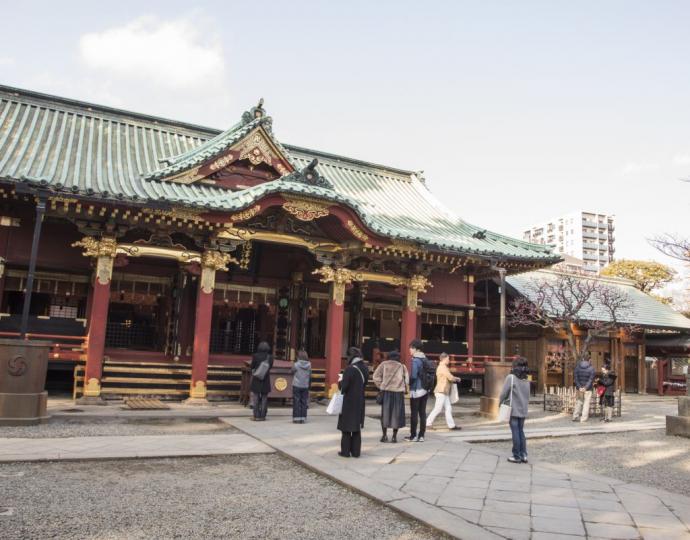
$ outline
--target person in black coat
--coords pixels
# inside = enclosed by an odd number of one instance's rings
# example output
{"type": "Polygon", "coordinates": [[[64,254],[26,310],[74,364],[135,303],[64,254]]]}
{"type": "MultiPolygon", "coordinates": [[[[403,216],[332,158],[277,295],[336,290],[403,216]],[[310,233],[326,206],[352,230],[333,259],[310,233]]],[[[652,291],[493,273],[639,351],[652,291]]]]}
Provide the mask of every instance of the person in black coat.
{"type": "Polygon", "coordinates": [[[361,430],[364,424],[365,408],[365,387],[369,377],[368,370],[362,359],[362,353],[357,347],[351,347],[348,351],[349,365],[344,371],[339,386],[340,390],[343,395],[343,402],[342,411],[338,419],[337,428],[342,432],[340,457],[359,457],[361,452],[361,430]]]}
{"type": "Polygon", "coordinates": [[[615,384],[617,376],[613,370],[607,365],[605,365],[597,383],[604,388],[600,403],[603,407],[604,413],[602,420],[609,423],[613,417],[613,413],[615,397],[615,384]]]}
{"type": "Polygon", "coordinates": [[[268,395],[271,389],[270,380],[270,369],[273,364],[273,357],[270,351],[270,346],[265,342],[260,342],[257,348],[257,352],[252,356],[251,367],[252,375],[250,389],[254,396],[253,418],[256,422],[265,420],[267,412],[268,395]],[[259,378],[253,375],[256,370],[263,361],[267,361],[269,365],[269,369],[263,378],[259,378]]]}

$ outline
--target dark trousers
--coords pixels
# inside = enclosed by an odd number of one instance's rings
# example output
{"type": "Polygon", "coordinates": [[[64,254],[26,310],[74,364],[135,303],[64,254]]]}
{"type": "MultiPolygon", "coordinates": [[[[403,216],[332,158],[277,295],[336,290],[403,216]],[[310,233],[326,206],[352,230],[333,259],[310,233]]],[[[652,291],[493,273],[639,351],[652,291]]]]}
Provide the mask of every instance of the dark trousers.
{"type": "Polygon", "coordinates": [[[255,398],[253,412],[255,419],[265,419],[267,412],[268,394],[258,393],[254,393],[255,398]]]}
{"type": "Polygon", "coordinates": [[[346,456],[359,457],[361,452],[361,431],[351,432],[347,432],[343,431],[341,438],[341,453],[346,456]]]}
{"type": "Polygon", "coordinates": [[[526,439],[524,432],[524,426],[525,418],[511,416],[510,421],[510,426],[512,435],[513,447],[512,449],[513,457],[517,459],[527,459],[526,439]]]}
{"type": "Polygon", "coordinates": [[[306,420],[307,414],[309,395],[309,388],[299,388],[293,386],[293,419],[298,420],[306,420]]]}
{"type": "Polygon", "coordinates": [[[418,398],[410,398],[411,413],[410,424],[411,422],[410,435],[412,437],[417,437],[417,426],[419,420],[419,437],[424,437],[426,428],[427,414],[426,410],[427,406],[427,402],[429,394],[428,393],[423,396],[418,398]]]}

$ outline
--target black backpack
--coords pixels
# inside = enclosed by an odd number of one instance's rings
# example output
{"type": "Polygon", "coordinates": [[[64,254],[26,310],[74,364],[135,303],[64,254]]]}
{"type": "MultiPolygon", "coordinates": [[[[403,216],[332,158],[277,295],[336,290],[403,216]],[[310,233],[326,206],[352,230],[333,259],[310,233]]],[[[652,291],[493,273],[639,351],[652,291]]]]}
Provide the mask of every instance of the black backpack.
{"type": "Polygon", "coordinates": [[[433,392],[436,382],[436,364],[425,356],[422,360],[423,369],[420,373],[420,376],[422,384],[422,388],[428,392],[433,392]]]}

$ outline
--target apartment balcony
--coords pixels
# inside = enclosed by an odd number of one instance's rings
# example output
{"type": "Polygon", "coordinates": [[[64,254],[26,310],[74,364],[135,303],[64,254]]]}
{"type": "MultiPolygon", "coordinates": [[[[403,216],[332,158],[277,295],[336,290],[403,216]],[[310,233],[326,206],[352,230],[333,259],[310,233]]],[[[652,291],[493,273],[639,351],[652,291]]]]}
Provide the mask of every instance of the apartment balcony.
{"type": "Polygon", "coordinates": [[[589,261],[598,261],[598,256],[595,254],[586,253],[584,254],[583,255],[583,259],[589,261]]]}
{"type": "Polygon", "coordinates": [[[582,222],[583,226],[596,228],[598,224],[597,223],[596,221],[585,219],[583,219],[582,222]]]}
{"type": "Polygon", "coordinates": [[[583,242],[583,248],[590,249],[595,249],[595,250],[600,248],[600,244],[599,244],[595,242],[583,242]]]}
{"type": "Polygon", "coordinates": [[[588,231],[584,231],[583,229],[582,236],[585,238],[599,239],[599,235],[598,232],[594,231],[595,232],[588,231]]]}

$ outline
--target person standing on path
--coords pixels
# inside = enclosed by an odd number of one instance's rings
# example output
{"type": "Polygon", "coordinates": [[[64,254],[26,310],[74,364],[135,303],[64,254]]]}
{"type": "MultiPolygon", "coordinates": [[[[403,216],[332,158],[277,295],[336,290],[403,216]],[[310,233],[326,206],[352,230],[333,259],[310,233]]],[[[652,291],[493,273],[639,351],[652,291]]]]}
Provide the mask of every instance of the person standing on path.
{"type": "Polygon", "coordinates": [[[450,360],[449,355],[445,352],[440,355],[438,367],[436,373],[436,385],[434,389],[435,402],[434,407],[427,419],[426,427],[431,428],[436,417],[443,409],[445,412],[445,417],[448,428],[452,430],[457,430],[462,429],[455,424],[452,413],[452,405],[450,399],[450,394],[452,389],[452,385],[460,381],[460,378],[454,377],[449,368],[450,360]]]}
{"type": "Polygon", "coordinates": [[[348,351],[348,364],[339,383],[339,388],[343,396],[343,402],[341,414],[339,415],[337,427],[342,433],[341,438],[341,450],[338,454],[342,457],[359,457],[361,453],[361,430],[364,424],[365,412],[365,389],[369,376],[367,367],[362,360],[362,354],[359,348],[351,347],[348,351]]]}
{"type": "Polygon", "coordinates": [[[377,367],[373,375],[373,380],[380,392],[382,437],[380,442],[388,442],[387,432],[388,428],[393,428],[391,443],[397,443],[397,434],[399,429],[405,426],[405,393],[409,384],[409,375],[406,367],[400,360],[400,355],[397,351],[393,351],[388,354],[388,358],[377,367]]]}
{"type": "Polygon", "coordinates": [[[297,356],[297,361],[292,365],[291,370],[293,377],[293,423],[306,423],[309,396],[309,389],[312,370],[311,363],[308,358],[306,351],[300,350],[297,356]]]}
{"type": "Polygon", "coordinates": [[[574,383],[577,390],[577,397],[573,412],[572,421],[586,422],[588,420],[592,395],[592,388],[595,376],[595,371],[588,359],[582,359],[575,368],[574,373],[574,383]]]}
{"type": "Polygon", "coordinates": [[[519,357],[514,360],[511,372],[506,378],[499,397],[499,403],[509,402],[511,413],[509,423],[511,430],[513,447],[512,454],[507,460],[512,463],[527,463],[528,459],[524,429],[524,423],[528,413],[530,390],[530,383],[527,379],[528,373],[528,364],[526,359],[519,357]]]}
{"type": "Polygon", "coordinates": [[[273,357],[270,351],[270,347],[267,342],[260,342],[257,348],[257,352],[253,355],[250,367],[252,374],[250,389],[254,394],[253,420],[258,421],[265,421],[267,412],[268,396],[271,388],[270,383],[270,370],[273,364],[273,357]],[[268,364],[265,370],[266,365],[261,366],[262,363],[268,364]]]}
{"type": "Polygon", "coordinates": [[[615,383],[617,376],[613,370],[608,366],[604,366],[602,369],[602,373],[599,379],[599,385],[605,389],[601,398],[601,406],[603,406],[604,415],[602,419],[606,422],[611,422],[613,415],[615,383]]]}
{"type": "Polygon", "coordinates": [[[412,357],[410,381],[410,396],[411,422],[410,435],[403,439],[408,442],[424,442],[427,418],[426,410],[429,393],[425,387],[427,371],[425,367],[431,363],[422,351],[423,344],[418,338],[410,342],[409,351],[412,357]],[[419,432],[416,431],[419,424],[419,432]]]}

